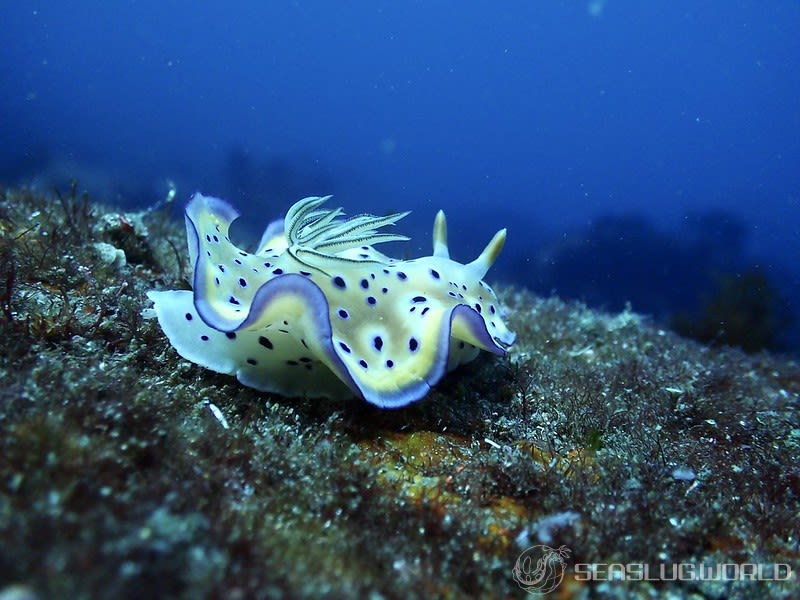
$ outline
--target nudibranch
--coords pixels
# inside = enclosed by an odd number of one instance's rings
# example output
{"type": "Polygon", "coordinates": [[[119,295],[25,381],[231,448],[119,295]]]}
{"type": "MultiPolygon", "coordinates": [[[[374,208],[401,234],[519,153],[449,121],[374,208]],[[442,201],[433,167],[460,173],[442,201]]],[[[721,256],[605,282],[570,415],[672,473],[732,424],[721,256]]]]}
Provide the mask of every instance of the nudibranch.
{"type": "Polygon", "coordinates": [[[358,396],[380,407],[397,408],[422,399],[447,371],[475,358],[481,349],[503,356],[516,337],[504,324],[496,294],[482,279],[499,254],[506,238],[506,229],[497,232],[480,255],[467,265],[449,259],[445,215],[439,210],[433,225],[433,255],[405,261],[391,258],[372,248],[378,243],[407,240],[405,236],[379,231],[394,224],[409,213],[380,216],[365,214],[344,219],[342,208],[321,208],[330,196],[304,198],[291,207],[284,220],[269,224],[254,254],[241,250],[229,240],[229,226],[240,214],[225,201],[196,193],[186,207],[185,217],[190,259],[193,270],[193,291],[153,291],[149,293],[161,328],[179,355],[210,370],[235,375],[242,384],[279,395],[336,398],[358,396]]]}

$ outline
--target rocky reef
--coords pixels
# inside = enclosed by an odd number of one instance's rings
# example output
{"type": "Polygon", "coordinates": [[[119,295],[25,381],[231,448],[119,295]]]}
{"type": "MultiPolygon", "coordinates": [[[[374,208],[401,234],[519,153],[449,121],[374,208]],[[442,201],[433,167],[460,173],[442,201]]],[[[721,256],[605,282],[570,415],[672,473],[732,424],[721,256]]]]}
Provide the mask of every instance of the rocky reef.
{"type": "Polygon", "coordinates": [[[800,495],[800,365],[785,358],[725,348],[712,349],[658,328],[631,311],[610,315],[502,285],[495,286],[519,340],[506,359],[487,356],[447,376],[425,400],[401,410],[383,411],[359,400],[327,401],[282,398],[260,393],[180,359],[147,311],[149,289],[189,289],[183,224],[162,209],[129,214],[94,203],[73,188],[56,194],[14,188],[0,193],[0,598],[216,598],[345,597],[402,598],[526,597],[511,573],[518,558],[531,545],[570,550],[558,597],[788,597],[800,593],[798,554],[800,495]],[[640,580],[613,576],[612,564],[740,564],[785,565],[772,580],[640,580]],[[595,564],[594,577],[583,577],[576,565],[595,564]]]}

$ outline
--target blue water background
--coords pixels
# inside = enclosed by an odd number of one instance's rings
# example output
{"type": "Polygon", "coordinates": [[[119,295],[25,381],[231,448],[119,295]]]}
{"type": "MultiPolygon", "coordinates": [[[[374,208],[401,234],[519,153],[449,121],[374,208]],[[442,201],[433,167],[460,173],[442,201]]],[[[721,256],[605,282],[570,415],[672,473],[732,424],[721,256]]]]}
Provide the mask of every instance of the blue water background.
{"type": "Polygon", "coordinates": [[[284,212],[293,201],[305,195],[332,193],[351,212],[413,209],[401,229],[415,237],[402,251],[411,256],[429,252],[430,223],[438,207],[447,211],[453,255],[464,261],[473,258],[498,227],[509,227],[509,241],[493,276],[617,311],[630,299],[634,309],[660,317],[701,305],[717,274],[762,269],[795,315],[795,326],[786,325],[785,342],[795,345],[800,301],[800,3],[793,1],[524,0],[494,1],[355,1],[173,2],[4,2],[0,46],[0,182],[64,186],[72,176],[99,198],[133,207],[150,206],[165,194],[168,179],[176,183],[181,200],[197,190],[231,199],[247,217],[242,235],[284,212]]]}

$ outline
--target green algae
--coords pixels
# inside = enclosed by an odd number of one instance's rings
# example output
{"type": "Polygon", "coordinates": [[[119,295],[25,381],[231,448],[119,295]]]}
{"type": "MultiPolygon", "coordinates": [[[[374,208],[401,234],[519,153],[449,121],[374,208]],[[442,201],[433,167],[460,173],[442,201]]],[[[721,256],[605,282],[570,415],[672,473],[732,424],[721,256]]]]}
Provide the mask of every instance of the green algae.
{"type": "MultiPolygon", "coordinates": [[[[13,188],[0,195],[0,378],[0,591],[24,589],[38,597],[101,598],[446,597],[525,597],[510,575],[517,557],[529,545],[569,546],[574,563],[756,562],[797,564],[799,522],[800,366],[767,353],[748,356],[737,350],[708,348],[657,328],[629,310],[613,316],[511,288],[499,288],[520,341],[506,361],[487,357],[447,377],[426,400],[401,411],[380,411],[359,401],[333,402],[278,398],[258,393],[179,358],[146,312],[148,289],[188,287],[183,225],[159,212],[124,213],[89,202],[74,189],[60,196],[13,188]]],[[[560,590],[568,597],[591,592],[603,598],[638,595],[784,597],[798,591],[798,582],[580,582],[569,576],[560,590]]]]}

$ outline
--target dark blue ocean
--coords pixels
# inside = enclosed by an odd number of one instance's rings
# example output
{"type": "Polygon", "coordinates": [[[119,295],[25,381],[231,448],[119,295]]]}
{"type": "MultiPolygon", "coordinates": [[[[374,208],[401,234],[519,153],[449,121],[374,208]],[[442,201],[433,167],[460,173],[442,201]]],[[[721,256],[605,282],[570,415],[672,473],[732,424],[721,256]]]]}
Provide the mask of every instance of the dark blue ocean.
{"type": "Polygon", "coordinates": [[[87,1],[3,2],[0,50],[0,183],[66,186],[73,177],[96,198],[135,209],[154,205],[174,182],[182,203],[195,190],[229,199],[243,211],[252,234],[302,196],[333,193],[349,213],[414,210],[399,228],[414,237],[403,252],[411,256],[430,252],[430,225],[438,207],[447,210],[453,258],[470,261],[499,227],[508,227],[508,244],[489,277],[613,311],[630,306],[668,325],[679,319],[719,323],[718,339],[737,316],[770,323],[770,336],[762,346],[779,351],[800,349],[800,3],[790,0],[641,1],[637,0],[379,1],[209,2],[87,1]]]}

